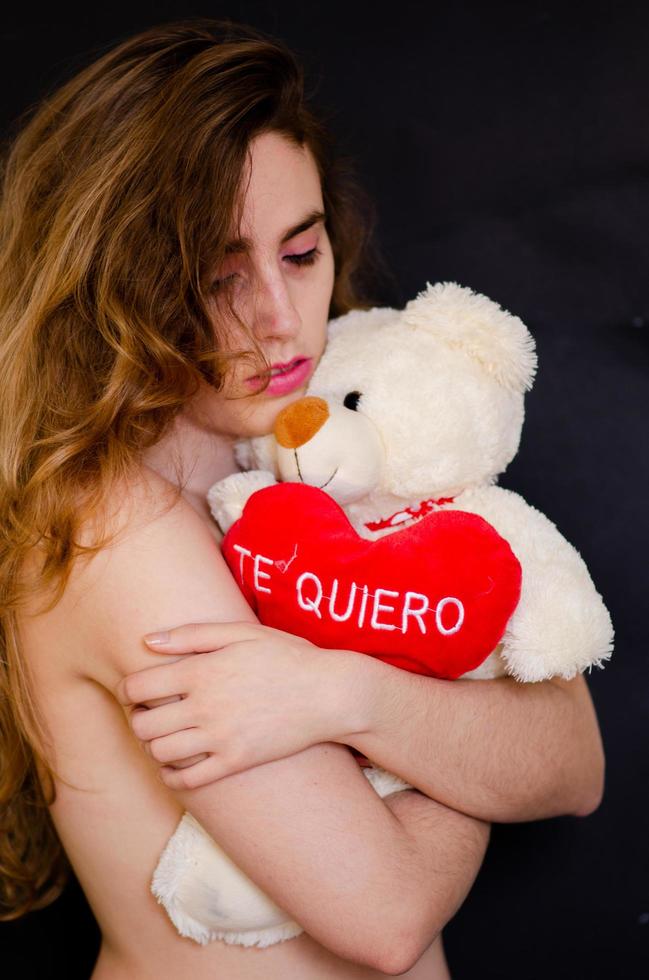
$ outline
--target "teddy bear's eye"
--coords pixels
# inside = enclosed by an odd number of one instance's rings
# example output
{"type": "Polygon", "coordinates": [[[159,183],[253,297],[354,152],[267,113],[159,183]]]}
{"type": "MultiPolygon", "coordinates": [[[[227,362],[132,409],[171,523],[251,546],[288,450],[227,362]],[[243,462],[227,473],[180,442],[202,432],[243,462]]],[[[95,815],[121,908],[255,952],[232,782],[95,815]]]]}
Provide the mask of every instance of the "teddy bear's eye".
{"type": "Polygon", "coordinates": [[[344,399],[343,403],[345,407],[353,411],[357,410],[359,401],[361,397],[361,393],[357,391],[352,391],[347,393],[344,399]]]}

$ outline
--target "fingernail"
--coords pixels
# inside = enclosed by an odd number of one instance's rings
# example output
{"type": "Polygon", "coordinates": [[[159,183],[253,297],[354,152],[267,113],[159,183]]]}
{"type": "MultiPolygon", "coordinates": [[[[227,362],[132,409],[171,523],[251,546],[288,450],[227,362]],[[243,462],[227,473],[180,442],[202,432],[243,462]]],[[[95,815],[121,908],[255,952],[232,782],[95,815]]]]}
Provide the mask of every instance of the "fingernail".
{"type": "Polygon", "coordinates": [[[144,638],[145,642],[150,645],[163,645],[169,642],[170,637],[168,631],[162,631],[145,635],[144,638]]]}

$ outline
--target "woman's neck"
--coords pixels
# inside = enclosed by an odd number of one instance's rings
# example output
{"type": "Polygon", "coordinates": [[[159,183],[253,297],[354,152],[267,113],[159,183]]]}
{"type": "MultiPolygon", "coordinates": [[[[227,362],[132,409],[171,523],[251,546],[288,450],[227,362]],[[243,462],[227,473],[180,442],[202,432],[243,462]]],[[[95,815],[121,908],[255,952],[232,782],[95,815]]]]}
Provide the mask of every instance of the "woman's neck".
{"type": "Polygon", "coordinates": [[[184,415],[178,415],[165,435],[153,446],[145,451],[142,458],[145,465],[176,486],[183,485],[182,495],[201,516],[212,523],[206,496],[208,490],[214,483],[237,470],[233,447],[234,440],[229,436],[221,434],[200,426],[195,420],[184,415]]]}

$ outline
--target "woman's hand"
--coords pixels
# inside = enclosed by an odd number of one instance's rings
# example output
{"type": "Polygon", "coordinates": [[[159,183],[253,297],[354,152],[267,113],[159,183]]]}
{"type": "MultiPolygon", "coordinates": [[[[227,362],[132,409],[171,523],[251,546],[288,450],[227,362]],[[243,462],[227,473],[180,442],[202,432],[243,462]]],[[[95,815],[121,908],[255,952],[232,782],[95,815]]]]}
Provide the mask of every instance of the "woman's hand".
{"type": "Polygon", "coordinates": [[[356,727],[355,719],[362,716],[362,703],[357,704],[358,686],[351,681],[355,657],[341,651],[324,650],[297,636],[257,624],[243,623],[203,623],[186,625],[144,638],[150,648],[182,659],[139,671],[124,678],[115,692],[120,703],[129,708],[130,725],[151,756],[162,765],[160,775],[165,784],[173,789],[193,788],[270,761],[291,755],[315,744],[328,741],[345,741],[356,727]]]}

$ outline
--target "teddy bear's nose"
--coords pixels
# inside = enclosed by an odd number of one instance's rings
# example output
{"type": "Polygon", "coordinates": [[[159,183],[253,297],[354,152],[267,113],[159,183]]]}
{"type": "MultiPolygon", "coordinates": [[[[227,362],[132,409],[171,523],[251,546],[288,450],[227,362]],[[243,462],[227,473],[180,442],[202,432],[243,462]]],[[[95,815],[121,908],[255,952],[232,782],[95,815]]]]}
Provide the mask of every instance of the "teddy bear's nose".
{"type": "Polygon", "coordinates": [[[274,432],[278,443],[285,448],[295,449],[303,445],[313,437],[329,418],[329,411],[327,403],[324,399],[311,396],[307,396],[289,405],[278,414],[274,427],[274,432]]]}

